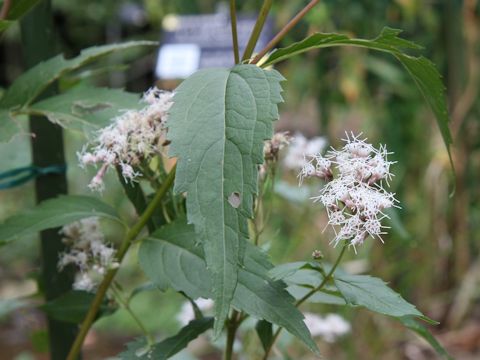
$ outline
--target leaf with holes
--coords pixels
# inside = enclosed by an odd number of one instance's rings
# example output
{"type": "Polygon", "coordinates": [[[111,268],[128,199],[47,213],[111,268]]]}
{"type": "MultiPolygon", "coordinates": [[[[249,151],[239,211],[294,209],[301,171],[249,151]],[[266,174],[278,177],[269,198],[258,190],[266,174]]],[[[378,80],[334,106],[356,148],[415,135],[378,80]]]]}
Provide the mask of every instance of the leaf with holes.
{"type": "Polygon", "coordinates": [[[68,92],[48,98],[22,109],[22,113],[45,116],[51,121],[59,124],[66,129],[87,131],[95,130],[110,124],[112,118],[120,115],[122,110],[127,109],[139,109],[146,105],[140,102],[138,94],[129,93],[120,89],[98,88],[87,86],[78,86],[68,92]]]}
{"type": "Polygon", "coordinates": [[[230,305],[238,280],[238,268],[241,263],[248,232],[247,219],[253,216],[253,198],[257,191],[257,166],[263,162],[263,142],[272,136],[274,120],[278,118],[277,104],[282,101],[280,82],[284,80],[278,72],[263,70],[253,65],[239,65],[229,69],[208,69],[197,72],[181,84],[176,91],[168,122],[169,130],[168,136],[171,141],[170,155],[178,157],[175,191],[187,193],[187,205],[188,221],[194,225],[199,241],[203,244],[208,267],[212,275],[216,317],[215,334],[219,334],[230,309],[230,305]]]}

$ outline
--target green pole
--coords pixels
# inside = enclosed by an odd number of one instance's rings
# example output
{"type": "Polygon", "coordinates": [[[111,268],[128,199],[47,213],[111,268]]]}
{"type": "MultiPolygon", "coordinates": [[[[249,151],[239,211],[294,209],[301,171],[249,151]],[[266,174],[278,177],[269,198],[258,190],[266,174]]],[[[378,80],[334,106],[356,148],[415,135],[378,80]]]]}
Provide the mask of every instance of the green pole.
{"type": "MultiPolygon", "coordinates": [[[[27,69],[57,54],[50,0],[42,0],[21,20],[21,29],[24,63],[27,69]]],[[[58,272],[57,265],[59,254],[65,250],[57,229],[44,231],[40,234],[41,242],[41,257],[42,261],[41,276],[41,285],[46,301],[54,299],[72,289],[73,273],[66,271],[58,272]]],[[[30,117],[30,129],[32,133],[31,147],[33,164],[40,167],[65,164],[63,141],[63,133],[61,127],[53,124],[43,117],[34,116],[30,117]]],[[[65,359],[78,331],[76,325],[59,321],[47,317],[51,360],[61,360],[65,359]]],[[[67,182],[65,174],[50,174],[37,178],[35,183],[37,203],[67,192],[67,182]]],[[[52,87],[43,93],[41,97],[47,97],[56,94],[56,89],[52,87]]]]}

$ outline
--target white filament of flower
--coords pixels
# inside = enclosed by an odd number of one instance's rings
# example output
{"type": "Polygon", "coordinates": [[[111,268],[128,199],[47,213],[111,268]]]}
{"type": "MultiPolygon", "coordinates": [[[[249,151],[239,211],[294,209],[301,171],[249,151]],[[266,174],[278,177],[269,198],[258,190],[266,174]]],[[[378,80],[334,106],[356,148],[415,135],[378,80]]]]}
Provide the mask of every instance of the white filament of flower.
{"type": "Polygon", "coordinates": [[[88,186],[93,190],[100,191],[104,189],[104,176],[109,167],[120,167],[122,175],[126,181],[133,181],[141,175],[138,168],[143,160],[147,160],[160,153],[165,139],[166,125],[169,110],[172,104],[173,93],[152,88],[143,95],[142,102],[147,105],[140,110],[129,110],[114,119],[112,124],[98,131],[97,138],[93,141],[93,146],[88,152],[86,146],[78,155],[80,166],[100,164],[100,168],[95,176],[88,186]]]}
{"type": "Polygon", "coordinates": [[[388,187],[393,175],[390,171],[390,167],[393,163],[386,158],[390,154],[382,144],[378,150],[364,139],[360,139],[361,134],[356,136],[352,133],[342,140],[346,143],[341,150],[330,149],[324,156],[320,154],[313,155],[304,165],[299,175],[300,185],[305,178],[316,177],[327,182],[320,191],[319,195],[312,199],[317,202],[321,202],[325,206],[329,220],[328,224],[335,230],[335,237],[332,241],[336,246],[341,240],[349,241],[351,246],[361,245],[368,236],[379,239],[383,242],[382,236],[388,227],[381,224],[382,219],[389,217],[383,210],[395,206],[397,202],[394,195],[385,189],[384,184],[388,187]]]}
{"type": "Polygon", "coordinates": [[[107,244],[106,245],[104,235],[101,231],[99,221],[97,217],[92,217],[77,221],[63,227],[59,233],[64,236],[62,240],[68,247],[68,251],[61,254],[57,265],[59,270],[63,270],[66,266],[72,265],[78,269],[73,286],[75,290],[93,291],[101,280],[108,270],[118,267],[119,265],[115,258],[116,250],[107,244]]]}

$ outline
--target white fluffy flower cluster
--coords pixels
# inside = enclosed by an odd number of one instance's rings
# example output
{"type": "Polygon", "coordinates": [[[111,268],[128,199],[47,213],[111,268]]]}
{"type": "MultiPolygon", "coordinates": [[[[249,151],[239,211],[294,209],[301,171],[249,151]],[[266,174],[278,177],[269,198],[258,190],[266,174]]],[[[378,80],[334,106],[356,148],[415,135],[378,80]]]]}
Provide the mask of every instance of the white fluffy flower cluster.
{"type": "MultiPolygon", "coordinates": [[[[187,325],[190,321],[195,319],[195,314],[191,302],[184,302],[179,312],[176,317],[179,323],[183,326],[187,325]]],[[[210,299],[199,298],[195,300],[196,304],[201,311],[207,311],[213,309],[214,301],[210,299]]]]}
{"type": "Polygon", "coordinates": [[[308,139],[301,133],[297,132],[293,137],[290,142],[289,146],[288,151],[283,161],[283,165],[288,169],[296,171],[304,167],[307,162],[306,158],[321,152],[323,151],[327,144],[327,140],[323,137],[315,137],[308,139]]]}
{"type": "Polygon", "coordinates": [[[115,257],[116,250],[105,243],[105,239],[100,227],[99,221],[97,217],[90,217],[64,226],[59,233],[64,236],[62,240],[69,248],[69,251],[61,254],[58,263],[59,270],[63,270],[68,265],[74,265],[78,270],[73,288],[77,290],[91,291],[95,289],[98,283],[103,277],[109,269],[118,267],[119,265],[115,257]]]}
{"type": "Polygon", "coordinates": [[[271,140],[265,141],[264,146],[264,157],[266,161],[277,161],[278,157],[279,151],[290,144],[291,137],[288,134],[288,132],[276,132],[273,136],[271,140]]]}
{"type": "Polygon", "coordinates": [[[159,153],[164,140],[168,112],[172,104],[173,93],[153,88],[145,93],[142,100],[147,105],[140,110],[129,110],[114,119],[114,123],[98,131],[98,136],[94,142],[95,146],[88,152],[85,147],[78,155],[81,166],[92,164],[102,164],[96,175],[89,184],[90,189],[101,191],[104,187],[103,178],[109,167],[120,167],[123,177],[128,181],[134,181],[140,174],[138,167],[144,159],[148,159],[159,153]]]}
{"type": "Polygon", "coordinates": [[[275,164],[278,161],[280,150],[289,145],[291,139],[287,132],[276,132],[272,137],[272,139],[265,141],[263,151],[264,158],[264,162],[259,168],[259,179],[264,180],[267,175],[268,170],[270,166],[275,164]]]}
{"type": "Polygon", "coordinates": [[[312,199],[322,203],[328,212],[329,222],[336,234],[332,242],[336,245],[343,240],[350,241],[351,245],[355,246],[363,243],[368,236],[377,237],[383,242],[381,237],[386,227],[381,224],[381,220],[388,217],[382,210],[395,206],[396,200],[393,193],[388,192],[383,186],[383,180],[388,185],[391,178],[390,167],[393,162],[387,160],[388,153],[384,145],[377,149],[358,136],[352,134],[343,139],[346,143],[340,151],[333,149],[327,152],[325,156],[318,154],[313,156],[304,166],[299,175],[300,183],[307,177],[318,177],[328,182],[321,190],[320,195],[312,199]]]}
{"type": "Polygon", "coordinates": [[[325,341],[330,342],[334,342],[337,338],[342,336],[350,332],[351,328],[350,324],[342,317],[336,314],[328,314],[324,317],[311,313],[304,313],[305,319],[304,321],[312,336],[314,337],[318,336],[322,337],[325,341]]]}

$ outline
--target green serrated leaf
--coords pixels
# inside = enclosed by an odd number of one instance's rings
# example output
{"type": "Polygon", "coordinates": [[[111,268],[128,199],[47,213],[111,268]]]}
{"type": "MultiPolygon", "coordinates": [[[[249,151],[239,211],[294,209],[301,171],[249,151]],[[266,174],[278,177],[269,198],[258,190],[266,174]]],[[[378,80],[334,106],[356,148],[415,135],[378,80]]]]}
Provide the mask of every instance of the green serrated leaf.
{"type": "Polygon", "coordinates": [[[317,286],[321,282],[322,278],[320,273],[316,270],[312,270],[312,268],[318,268],[319,265],[312,262],[298,261],[296,262],[286,263],[278,265],[271,269],[269,273],[272,278],[276,280],[283,280],[290,279],[291,282],[297,283],[301,278],[305,277],[306,279],[302,284],[309,284],[313,286],[317,286]]]}
{"type": "MultiPolygon", "coordinates": [[[[452,144],[452,137],[448,126],[449,120],[449,116],[445,99],[445,88],[441,80],[441,76],[433,63],[425,57],[414,57],[403,54],[396,53],[395,56],[402,64],[411,76],[432,110],[437,120],[437,123],[450,156],[450,152],[449,145],[452,144]]],[[[451,156],[449,161],[452,161],[451,156]]]]}
{"type": "Polygon", "coordinates": [[[106,126],[111,123],[111,119],[121,114],[120,111],[124,109],[138,109],[144,106],[139,101],[139,95],[126,92],[120,89],[98,88],[87,86],[78,86],[67,92],[36,103],[26,108],[22,109],[22,113],[45,116],[51,121],[71,130],[91,131],[106,126]]]}
{"type": "Polygon", "coordinates": [[[429,331],[428,329],[411,317],[406,317],[400,317],[399,319],[402,323],[405,326],[416,333],[421,337],[427,341],[437,353],[439,355],[444,358],[448,360],[454,360],[437,340],[429,331]]]}
{"type": "Polygon", "coordinates": [[[19,107],[31,104],[42,92],[46,88],[52,83],[66,73],[94,61],[103,56],[116,52],[128,50],[138,47],[149,47],[159,45],[155,42],[147,41],[133,41],[120,44],[115,44],[93,47],[85,49],[77,57],[70,59],[65,59],[62,55],[58,55],[31,68],[17,78],[5,93],[0,102],[0,108],[11,108],[17,106],[19,107]]]}
{"type": "Polygon", "coordinates": [[[397,293],[390,289],[383,280],[366,275],[351,275],[343,273],[336,273],[334,279],[335,285],[345,299],[348,305],[365,307],[370,310],[378,313],[398,318],[405,316],[412,316],[417,317],[432,324],[436,324],[436,322],[423,315],[416,307],[405,300],[397,293]]]}
{"type": "MultiPolygon", "coordinates": [[[[53,300],[46,303],[40,307],[46,314],[55,319],[61,321],[73,323],[81,323],[84,319],[95,297],[95,294],[83,291],[77,291],[73,290],[53,300]]],[[[100,307],[100,309],[97,318],[102,316],[111,314],[116,309],[108,304],[108,300],[105,299],[100,307]]]]}
{"type": "Polygon", "coordinates": [[[286,263],[278,265],[273,268],[269,271],[270,276],[274,279],[277,280],[282,280],[289,276],[293,275],[297,272],[304,266],[308,263],[304,261],[298,261],[296,262],[286,263]]]}
{"type": "Polygon", "coordinates": [[[377,37],[371,40],[351,38],[343,34],[331,33],[316,33],[309,36],[303,40],[295,43],[285,48],[278,49],[272,52],[267,59],[263,62],[262,66],[269,66],[274,64],[313,49],[317,49],[326,47],[341,46],[357,46],[375,50],[393,53],[400,53],[405,49],[413,49],[418,50],[423,48],[412,42],[398,37],[402,30],[385,27],[377,37]]]}
{"type": "Polygon", "coordinates": [[[280,82],[284,79],[277,71],[265,71],[253,65],[238,65],[231,69],[210,69],[199,71],[186,80],[177,88],[169,118],[170,156],[178,156],[175,190],[179,192],[187,192],[187,203],[188,221],[194,225],[199,240],[203,245],[209,270],[212,274],[216,317],[215,332],[217,336],[223,327],[238,280],[238,271],[248,234],[247,218],[252,216],[253,197],[257,191],[257,166],[263,162],[263,142],[272,136],[274,120],[278,118],[277,104],[282,101],[280,82]]]}
{"type": "Polygon", "coordinates": [[[11,121],[6,120],[9,113],[11,117],[13,111],[19,112],[20,108],[30,105],[47,87],[66,73],[77,69],[113,52],[119,52],[144,47],[157,46],[157,42],[143,41],[134,41],[121,44],[114,44],[89,48],[82,51],[80,55],[71,59],[65,59],[62,55],[58,55],[31,68],[17,78],[4,94],[0,101],[0,141],[9,141],[15,133],[6,136],[7,131],[11,133],[12,127],[11,121]]]}
{"type": "Polygon", "coordinates": [[[160,290],[165,291],[169,288],[186,293],[190,298],[195,299],[202,297],[209,298],[211,294],[211,281],[208,272],[197,270],[205,267],[203,251],[200,246],[195,246],[193,242],[195,235],[191,226],[178,226],[165,226],[151,235],[148,239],[142,242],[138,253],[140,266],[150,280],[158,286],[160,290]]]}
{"type": "MultiPolygon", "coordinates": [[[[324,289],[319,291],[312,295],[305,301],[309,303],[314,303],[336,305],[346,305],[346,302],[339,292],[332,290],[328,289],[324,289]]],[[[288,283],[287,291],[296,299],[299,300],[312,290],[312,288],[288,283]]]]}
{"type": "MultiPolygon", "coordinates": [[[[275,279],[284,281],[288,285],[287,290],[294,298],[298,300],[302,298],[313,289],[319,286],[323,279],[322,275],[319,271],[319,264],[314,262],[296,262],[281,264],[270,270],[269,274],[275,279]]],[[[347,305],[341,294],[335,289],[330,289],[330,285],[326,285],[321,291],[317,292],[308,298],[306,301],[312,303],[319,303],[337,305],[347,305]]]]}
{"type": "Polygon", "coordinates": [[[431,108],[435,116],[450,158],[452,169],[453,165],[450,150],[452,139],[448,125],[449,119],[444,91],[444,86],[441,80],[441,76],[434,65],[427,59],[423,57],[416,57],[405,54],[403,49],[412,49],[417,50],[422,48],[414,43],[397,36],[403,31],[386,27],[382,31],[380,35],[374,39],[370,40],[350,38],[348,36],[334,33],[316,33],[299,42],[293,44],[285,48],[281,48],[273,51],[261,66],[268,66],[310,50],[328,47],[341,46],[355,46],[389,53],[395,57],[405,67],[407,71],[412,77],[415,83],[431,108]]]}
{"type": "Polygon", "coordinates": [[[70,195],[68,196],[62,196],[49,200],[43,202],[34,208],[9,218],[0,225],[0,244],[5,244],[15,239],[47,229],[59,227],[84,218],[96,216],[122,222],[117,213],[116,210],[98,199],[91,197],[70,195]]]}
{"type": "Polygon", "coordinates": [[[179,333],[149,347],[145,339],[138,339],[127,344],[127,350],[117,356],[122,360],[148,360],[152,359],[159,360],[165,360],[171,357],[187,347],[188,343],[193,340],[206,331],[213,327],[214,322],[213,318],[203,318],[199,319],[193,320],[181,329],[179,333]]]}
{"type": "MultiPolygon", "coordinates": [[[[139,261],[141,267],[149,278],[163,289],[170,288],[183,292],[191,298],[212,298],[212,280],[206,265],[204,252],[201,246],[196,245],[195,239],[196,235],[193,226],[178,222],[162,228],[143,241],[139,250],[139,261]]],[[[250,243],[246,243],[244,264],[239,270],[238,281],[232,301],[233,307],[243,311],[258,319],[263,319],[284,328],[302,341],[313,351],[318,354],[318,350],[303,321],[303,316],[293,304],[294,299],[285,291],[285,284],[280,281],[272,281],[267,272],[273,267],[264,253],[250,243]]]]}

